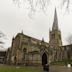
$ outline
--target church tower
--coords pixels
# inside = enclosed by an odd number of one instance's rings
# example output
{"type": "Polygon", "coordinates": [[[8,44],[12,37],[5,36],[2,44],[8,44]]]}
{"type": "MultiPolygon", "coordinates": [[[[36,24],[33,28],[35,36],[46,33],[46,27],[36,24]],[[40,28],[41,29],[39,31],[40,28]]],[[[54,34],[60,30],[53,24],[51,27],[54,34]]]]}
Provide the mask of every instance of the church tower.
{"type": "Polygon", "coordinates": [[[62,46],[61,33],[61,32],[58,27],[58,21],[56,9],[55,8],[54,20],[52,28],[53,29],[49,31],[49,40],[50,38],[49,43],[52,48],[58,48],[58,46],[62,46]]]}

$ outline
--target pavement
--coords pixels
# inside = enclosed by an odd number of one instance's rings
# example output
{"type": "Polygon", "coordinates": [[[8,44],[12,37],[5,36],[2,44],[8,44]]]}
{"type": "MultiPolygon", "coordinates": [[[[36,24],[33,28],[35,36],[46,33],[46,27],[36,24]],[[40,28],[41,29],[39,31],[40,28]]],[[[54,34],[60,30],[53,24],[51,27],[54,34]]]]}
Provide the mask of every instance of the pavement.
{"type": "Polygon", "coordinates": [[[72,67],[68,68],[67,66],[50,66],[49,71],[50,72],[72,72],[72,67]]]}

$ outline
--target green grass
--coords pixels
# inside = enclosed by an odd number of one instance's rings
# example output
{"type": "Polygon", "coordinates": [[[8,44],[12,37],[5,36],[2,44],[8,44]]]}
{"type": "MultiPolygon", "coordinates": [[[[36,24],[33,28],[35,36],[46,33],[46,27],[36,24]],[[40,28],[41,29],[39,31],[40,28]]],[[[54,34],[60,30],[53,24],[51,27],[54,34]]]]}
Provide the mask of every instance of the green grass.
{"type": "Polygon", "coordinates": [[[51,65],[57,65],[61,66],[65,65],[65,62],[63,61],[54,61],[56,62],[52,62],[51,65]]]}
{"type": "Polygon", "coordinates": [[[72,64],[72,61],[55,61],[50,64],[52,65],[57,65],[61,66],[66,65],[69,63],[72,64]]]}
{"type": "Polygon", "coordinates": [[[2,65],[0,65],[0,72],[43,72],[42,68],[40,67],[19,67],[19,68],[15,66],[2,65]]]}

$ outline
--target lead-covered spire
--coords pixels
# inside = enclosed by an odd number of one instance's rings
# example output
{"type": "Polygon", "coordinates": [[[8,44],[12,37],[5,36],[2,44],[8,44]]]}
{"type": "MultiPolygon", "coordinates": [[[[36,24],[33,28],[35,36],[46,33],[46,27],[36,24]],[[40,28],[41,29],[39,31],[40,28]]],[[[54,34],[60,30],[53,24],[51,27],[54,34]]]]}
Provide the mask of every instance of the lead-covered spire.
{"type": "Polygon", "coordinates": [[[55,9],[54,20],[52,30],[58,30],[58,20],[57,16],[56,7],[55,9]]]}

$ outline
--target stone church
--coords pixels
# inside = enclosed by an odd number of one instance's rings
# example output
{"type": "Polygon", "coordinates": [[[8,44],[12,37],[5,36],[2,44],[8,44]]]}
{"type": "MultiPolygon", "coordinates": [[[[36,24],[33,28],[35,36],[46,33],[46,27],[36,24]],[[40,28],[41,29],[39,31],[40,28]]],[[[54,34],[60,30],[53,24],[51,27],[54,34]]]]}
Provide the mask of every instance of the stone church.
{"type": "Polygon", "coordinates": [[[13,36],[12,43],[11,47],[7,50],[6,56],[7,56],[6,62],[9,64],[18,65],[31,65],[29,66],[34,65],[41,65],[53,62],[53,61],[57,61],[68,60],[68,59],[72,60],[72,55],[70,51],[72,51],[71,46],[72,48],[72,45],[68,45],[64,46],[62,44],[61,31],[59,29],[58,25],[58,21],[56,9],[55,8],[54,19],[52,28],[49,32],[49,43],[45,42],[44,39],[40,40],[37,39],[26,35],[22,33],[18,33],[14,38],[13,36]]]}

